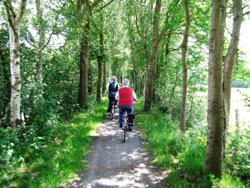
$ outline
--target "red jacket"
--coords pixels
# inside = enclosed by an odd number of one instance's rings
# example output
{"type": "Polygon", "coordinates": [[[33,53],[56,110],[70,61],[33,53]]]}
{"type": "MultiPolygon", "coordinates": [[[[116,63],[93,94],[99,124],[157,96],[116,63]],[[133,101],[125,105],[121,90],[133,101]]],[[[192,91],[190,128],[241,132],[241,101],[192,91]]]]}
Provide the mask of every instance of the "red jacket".
{"type": "Polygon", "coordinates": [[[133,89],[128,87],[123,87],[118,90],[119,94],[119,100],[118,107],[126,105],[134,106],[133,97],[133,89]]]}

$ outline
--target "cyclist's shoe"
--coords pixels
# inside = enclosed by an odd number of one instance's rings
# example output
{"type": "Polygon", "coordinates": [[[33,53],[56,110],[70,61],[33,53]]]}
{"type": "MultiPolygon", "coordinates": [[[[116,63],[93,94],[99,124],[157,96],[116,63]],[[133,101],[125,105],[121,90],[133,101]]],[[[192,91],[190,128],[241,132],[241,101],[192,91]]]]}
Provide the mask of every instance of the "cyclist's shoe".
{"type": "Polygon", "coordinates": [[[111,112],[110,113],[109,111],[108,116],[111,116],[111,112]]]}
{"type": "Polygon", "coordinates": [[[119,127],[122,128],[122,124],[119,124],[119,127]]]}

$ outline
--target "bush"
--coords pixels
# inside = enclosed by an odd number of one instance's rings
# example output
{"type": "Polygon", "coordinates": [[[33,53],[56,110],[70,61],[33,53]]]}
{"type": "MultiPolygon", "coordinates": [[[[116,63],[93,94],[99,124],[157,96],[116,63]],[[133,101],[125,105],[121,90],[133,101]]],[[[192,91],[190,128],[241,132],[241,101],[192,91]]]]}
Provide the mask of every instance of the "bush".
{"type": "Polygon", "coordinates": [[[229,132],[228,136],[228,140],[226,150],[225,162],[226,168],[226,172],[238,177],[244,182],[248,185],[250,185],[250,144],[249,146],[250,138],[250,130],[246,128],[239,132],[240,136],[235,132],[229,132]]]}

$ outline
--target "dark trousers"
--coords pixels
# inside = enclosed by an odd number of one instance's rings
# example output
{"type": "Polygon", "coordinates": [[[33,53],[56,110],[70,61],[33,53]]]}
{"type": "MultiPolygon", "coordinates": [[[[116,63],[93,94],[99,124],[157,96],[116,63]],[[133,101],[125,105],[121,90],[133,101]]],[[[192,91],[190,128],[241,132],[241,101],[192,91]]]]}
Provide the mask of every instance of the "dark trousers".
{"type": "Polygon", "coordinates": [[[119,109],[119,118],[118,123],[121,124],[122,124],[123,120],[123,115],[124,111],[128,111],[126,112],[133,114],[134,112],[134,106],[126,105],[122,106],[120,106],[119,109]]]}
{"type": "Polygon", "coordinates": [[[115,105],[117,105],[117,100],[116,102],[115,97],[109,97],[109,105],[107,111],[107,112],[111,112],[112,106],[112,101],[115,101],[115,105]]]}

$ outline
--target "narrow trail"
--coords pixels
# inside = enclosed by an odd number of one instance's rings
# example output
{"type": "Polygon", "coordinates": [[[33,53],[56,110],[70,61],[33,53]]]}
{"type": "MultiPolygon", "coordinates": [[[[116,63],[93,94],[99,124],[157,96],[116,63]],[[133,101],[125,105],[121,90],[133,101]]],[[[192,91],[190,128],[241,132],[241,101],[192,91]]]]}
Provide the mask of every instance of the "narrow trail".
{"type": "Polygon", "coordinates": [[[80,173],[81,180],[76,182],[72,182],[71,187],[88,188],[163,188],[167,187],[164,180],[166,176],[166,173],[164,173],[149,164],[150,160],[150,156],[149,153],[142,149],[143,143],[140,136],[140,132],[134,128],[132,132],[128,132],[128,139],[126,143],[122,143],[122,139],[123,131],[119,127],[117,122],[118,114],[117,112],[113,121],[108,115],[103,123],[98,126],[98,134],[92,136],[95,136],[90,153],[87,157],[88,165],[87,171],[80,173]]]}

